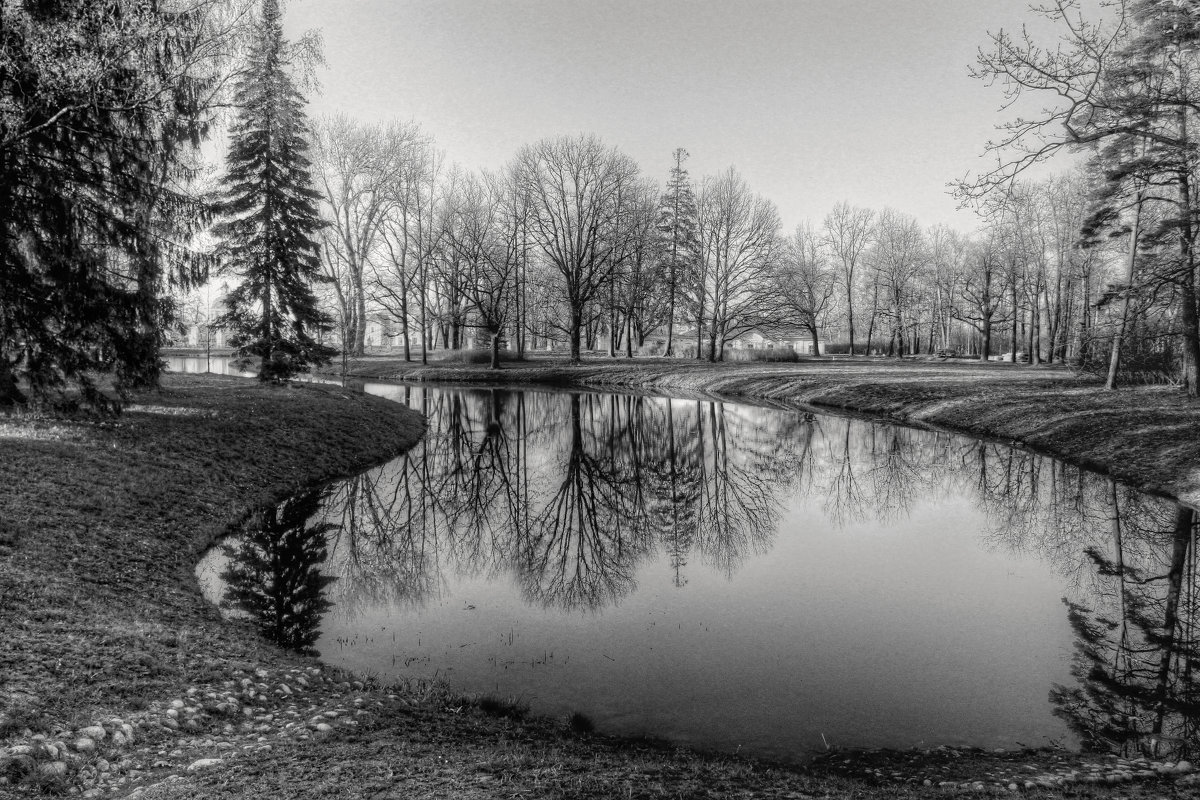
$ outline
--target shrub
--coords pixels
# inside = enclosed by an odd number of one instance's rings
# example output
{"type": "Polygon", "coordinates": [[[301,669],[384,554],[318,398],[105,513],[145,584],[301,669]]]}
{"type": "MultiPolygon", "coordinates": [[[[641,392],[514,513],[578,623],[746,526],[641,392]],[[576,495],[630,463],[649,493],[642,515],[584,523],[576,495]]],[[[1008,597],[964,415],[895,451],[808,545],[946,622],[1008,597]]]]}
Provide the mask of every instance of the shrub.
{"type": "Polygon", "coordinates": [[[490,695],[486,695],[479,698],[475,703],[479,709],[489,716],[500,718],[506,718],[520,720],[526,717],[529,712],[529,706],[518,698],[500,698],[490,695]]]}
{"type": "MultiPolygon", "coordinates": [[[[665,350],[665,344],[657,342],[651,342],[639,346],[636,350],[636,354],[640,356],[662,356],[665,350]]],[[[694,353],[694,345],[693,350],[694,353]]]]}
{"type": "Polygon", "coordinates": [[[725,360],[739,362],[796,362],[800,360],[799,355],[793,350],[789,348],[781,349],[755,349],[751,350],[726,348],[724,355],[725,360]]]}
{"type": "MultiPolygon", "coordinates": [[[[687,359],[696,359],[697,353],[697,348],[694,342],[691,344],[677,346],[676,351],[680,357],[687,359]]],[[[707,359],[710,348],[706,342],[702,349],[707,359]]]]}
{"type": "MultiPolygon", "coordinates": [[[[430,361],[443,364],[486,365],[491,363],[491,349],[462,349],[460,350],[450,350],[431,353],[430,361]]],[[[519,360],[514,352],[502,349],[498,353],[501,362],[515,362],[519,360]]]]}
{"type": "Polygon", "coordinates": [[[590,717],[580,711],[575,711],[568,717],[567,724],[569,730],[577,734],[590,734],[594,732],[595,727],[593,722],[590,717]]]}
{"type": "MultiPolygon", "coordinates": [[[[828,355],[850,355],[850,346],[848,341],[840,341],[838,342],[828,342],[823,345],[823,354],[828,355]]],[[[866,341],[856,341],[854,350],[857,354],[864,355],[868,354],[866,341]]],[[[878,351],[878,342],[876,341],[876,348],[878,351]]]]}

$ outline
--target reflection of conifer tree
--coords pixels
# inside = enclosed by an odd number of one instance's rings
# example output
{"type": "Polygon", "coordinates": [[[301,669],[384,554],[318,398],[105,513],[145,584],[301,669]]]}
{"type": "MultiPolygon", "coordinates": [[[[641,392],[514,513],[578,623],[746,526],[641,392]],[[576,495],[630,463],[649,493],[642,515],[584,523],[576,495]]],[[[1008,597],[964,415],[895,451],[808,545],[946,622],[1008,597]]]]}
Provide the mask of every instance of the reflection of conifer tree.
{"type": "Polygon", "coordinates": [[[1100,574],[1109,578],[1116,597],[1107,597],[1110,612],[1092,609],[1080,603],[1068,602],[1069,619],[1077,637],[1074,673],[1081,686],[1072,688],[1056,686],[1050,695],[1059,716],[1063,717],[1086,745],[1128,752],[1132,749],[1154,756],[1193,756],[1200,742],[1200,691],[1194,671],[1200,657],[1196,627],[1200,610],[1197,594],[1195,511],[1178,505],[1169,520],[1163,520],[1162,533],[1140,533],[1136,538],[1157,543],[1159,551],[1149,558],[1131,558],[1129,526],[1114,526],[1114,556],[1110,559],[1094,549],[1090,553],[1100,574]]]}
{"type": "Polygon", "coordinates": [[[277,644],[303,652],[311,651],[318,636],[318,626],[323,615],[332,605],[325,597],[326,587],[335,579],[321,574],[320,569],[327,557],[327,534],[337,526],[326,523],[309,525],[309,521],[320,508],[323,493],[309,490],[263,512],[258,525],[235,545],[228,546],[230,565],[222,577],[227,586],[221,604],[247,612],[255,619],[264,635],[277,644]]]}
{"type": "Polygon", "coordinates": [[[693,545],[697,522],[699,487],[697,476],[699,465],[694,457],[695,447],[681,448],[674,415],[675,401],[669,398],[664,401],[665,418],[647,415],[649,451],[646,466],[646,480],[650,497],[648,510],[653,528],[658,531],[664,548],[668,555],[676,586],[681,587],[688,582],[682,572],[687,563],[687,556],[693,545]]]}

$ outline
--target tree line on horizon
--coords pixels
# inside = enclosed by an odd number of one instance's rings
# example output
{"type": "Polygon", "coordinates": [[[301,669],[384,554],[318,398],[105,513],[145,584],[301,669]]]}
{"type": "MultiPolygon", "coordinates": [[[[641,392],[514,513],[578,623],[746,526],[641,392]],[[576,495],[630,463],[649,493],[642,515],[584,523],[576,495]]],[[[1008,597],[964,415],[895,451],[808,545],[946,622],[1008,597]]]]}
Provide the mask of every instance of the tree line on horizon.
{"type": "Polygon", "coordinates": [[[1200,313],[1196,292],[1196,170],[1189,121],[1195,113],[1200,1],[1117,0],[1105,21],[1085,20],[1074,0],[1058,0],[1038,10],[1059,27],[1060,41],[1048,50],[1024,34],[994,33],[978,56],[977,77],[1004,85],[1011,102],[1049,91],[1068,101],[1001,127],[995,170],[957,182],[956,192],[980,211],[980,228],[968,235],[940,226],[925,228],[903,211],[838,204],[820,221],[784,231],[775,204],[755,192],[734,168],[693,181],[685,166],[686,150],[674,150],[664,186],[645,178],[635,160],[592,135],[558,136],[525,145],[499,172],[473,172],[451,165],[417,123],[366,124],[340,116],[308,123],[303,88],[310,43],[284,40],[277,0],[188,0],[156,6],[126,0],[25,2],[3,5],[0,129],[4,260],[0,286],[0,404],[78,395],[84,404],[113,408],[125,390],[158,380],[158,350],[180,323],[225,327],[241,357],[257,359],[263,379],[284,379],[342,353],[364,353],[368,321],[381,319],[402,339],[405,358],[486,343],[496,366],[504,343],[519,356],[557,342],[574,359],[603,345],[611,356],[650,353],[722,360],[729,342],[752,329],[784,326],[808,332],[815,349],[853,354],[1009,356],[1107,371],[1109,387],[1136,378],[1178,381],[1194,397],[1200,365],[1200,313]],[[1087,154],[1084,167],[1046,180],[1028,179],[1026,169],[1067,148],[1087,154]],[[221,124],[230,132],[224,170],[215,185],[198,147],[221,124]],[[228,283],[217,310],[195,292],[215,279],[228,283]]]}

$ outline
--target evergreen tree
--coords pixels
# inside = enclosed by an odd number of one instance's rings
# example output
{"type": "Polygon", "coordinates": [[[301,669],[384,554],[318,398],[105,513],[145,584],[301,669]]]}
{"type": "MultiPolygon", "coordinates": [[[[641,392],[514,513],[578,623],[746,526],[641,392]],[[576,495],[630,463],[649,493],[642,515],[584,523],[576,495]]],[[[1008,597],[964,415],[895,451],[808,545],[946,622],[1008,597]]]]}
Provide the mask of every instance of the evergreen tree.
{"type": "Polygon", "coordinates": [[[227,297],[228,312],[218,322],[234,331],[231,341],[242,360],[260,357],[260,380],[283,380],[316,364],[327,363],[335,351],[313,339],[315,331],[331,324],[329,316],[320,310],[311,284],[325,280],[321,273],[317,233],[324,225],[316,209],[319,195],[313,187],[307,155],[309,130],[304,110],[305,100],[289,73],[291,65],[277,0],[263,0],[262,20],[248,57],[248,67],[235,92],[238,114],[232,130],[223,197],[216,210],[225,219],[212,230],[223,242],[218,250],[223,269],[241,277],[241,282],[227,297]]]}
{"type": "Polygon", "coordinates": [[[115,410],[126,388],[155,383],[159,372],[158,348],[171,311],[166,284],[194,279],[205,265],[180,244],[204,218],[204,205],[181,190],[192,175],[187,163],[205,131],[205,107],[213,94],[218,10],[207,4],[171,5],[172,10],[134,0],[17,0],[0,6],[0,405],[79,400],[93,408],[115,410]],[[103,390],[110,379],[117,396],[103,390]]]}
{"type": "Polygon", "coordinates": [[[656,226],[662,237],[663,263],[666,273],[668,296],[668,327],[666,355],[674,355],[673,335],[679,282],[688,280],[699,256],[699,246],[696,202],[687,170],[681,166],[689,154],[682,148],[677,148],[673,153],[675,164],[671,170],[668,184],[663,196],[656,226]]]}

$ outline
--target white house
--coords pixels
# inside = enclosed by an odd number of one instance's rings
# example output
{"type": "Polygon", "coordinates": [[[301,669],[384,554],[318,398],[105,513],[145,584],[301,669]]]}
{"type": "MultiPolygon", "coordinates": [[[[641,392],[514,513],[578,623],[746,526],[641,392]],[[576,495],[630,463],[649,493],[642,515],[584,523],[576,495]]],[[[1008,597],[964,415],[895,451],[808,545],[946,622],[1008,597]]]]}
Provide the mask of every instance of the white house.
{"type": "MultiPolygon", "coordinates": [[[[813,355],[813,338],[808,329],[797,325],[780,324],[772,325],[764,324],[750,329],[729,340],[727,345],[733,349],[790,350],[798,354],[813,355]]],[[[825,342],[818,339],[818,354],[825,354],[825,342]]]]}

